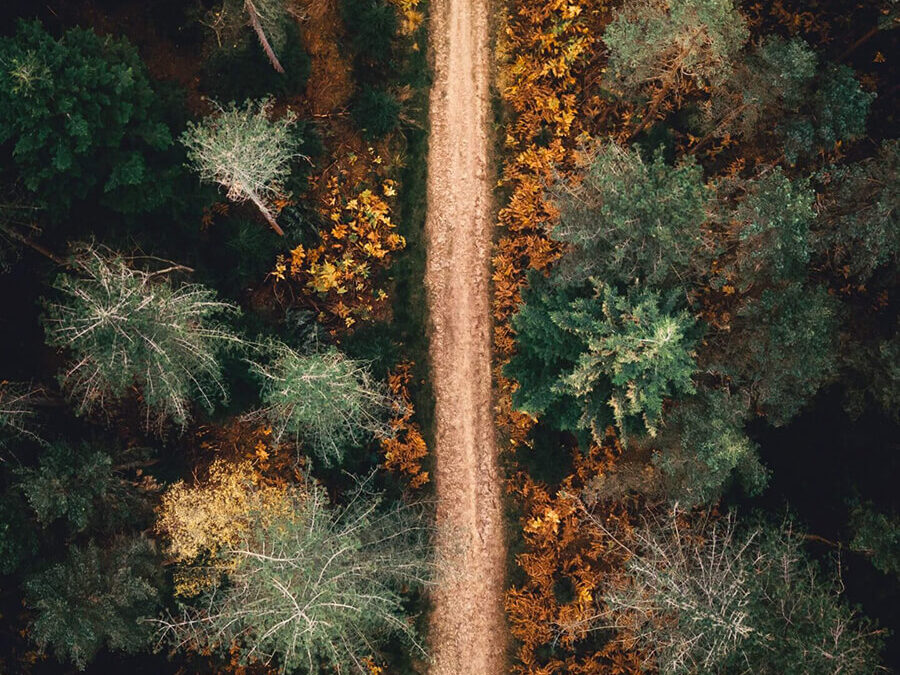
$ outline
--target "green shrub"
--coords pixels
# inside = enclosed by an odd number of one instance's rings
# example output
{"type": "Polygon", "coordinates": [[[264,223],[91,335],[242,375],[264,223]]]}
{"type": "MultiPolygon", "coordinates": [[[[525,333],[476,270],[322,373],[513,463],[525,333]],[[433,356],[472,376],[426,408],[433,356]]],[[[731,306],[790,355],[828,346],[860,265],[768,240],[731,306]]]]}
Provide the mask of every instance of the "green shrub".
{"type": "Polygon", "coordinates": [[[365,137],[372,140],[382,138],[398,127],[401,104],[387,91],[364,85],[352,103],[352,113],[357,124],[363,131],[365,137]]]}
{"type": "Polygon", "coordinates": [[[138,53],[127,41],[98,36],[90,30],[71,28],[57,41],[37,22],[20,22],[15,36],[0,39],[0,144],[20,173],[24,187],[51,210],[51,215],[61,219],[74,201],[97,195],[111,209],[125,213],[147,212],[160,206],[174,193],[173,179],[181,173],[180,161],[173,164],[165,151],[173,145],[173,136],[156,109],[154,91],[138,53]]]}

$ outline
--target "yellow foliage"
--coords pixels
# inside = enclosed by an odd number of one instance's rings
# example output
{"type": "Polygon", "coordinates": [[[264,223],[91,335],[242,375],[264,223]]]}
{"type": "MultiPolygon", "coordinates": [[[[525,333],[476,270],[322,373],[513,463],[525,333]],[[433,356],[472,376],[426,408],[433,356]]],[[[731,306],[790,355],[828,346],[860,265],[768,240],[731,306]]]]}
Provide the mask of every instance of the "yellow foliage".
{"type": "Polygon", "coordinates": [[[335,322],[344,329],[361,319],[370,319],[387,308],[387,294],[379,286],[376,271],[389,266],[392,254],[406,247],[406,240],[397,233],[387,199],[396,195],[396,183],[389,179],[381,180],[380,158],[371,147],[368,153],[362,156],[353,154],[343,158],[352,166],[364,159],[367,165],[354,168],[354,176],[362,170],[368,177],[367,182],[380,185],[379,192],[368,188],[355,192],[360,181],[353,179],[349,170],[343,169],[324,178],[324,188],[319,196],[320,212],[326,225],[320,231],[320,243],[311,249],[300,245],[291,251],[289,257],[280,256],[272,275],[277,280],[283,280],[286,275],[316,292],[320,301],[316,303],[320,320],[326,323],[335,322]]]}
{"type": "MultiPolygon", "coordinates": [[[[220,549],[237,546],[249,536],[253,525],[266,523],[278,518],[291,517],[292,503],[283,487],[273,486],[263,481],[249,461],[231,463],[218,459],[210,466],[207,478],[201,483],[189,485],[183,481],[176,482],[163,496],[159,507],[156,530],[168,540],[167,553],[177,562],[186,563],[206,555],[213,555],[220,549]]],[[[201,568],[186,568],[176,578],[176,593],[180,595],[194,595],[205,587],[208,581],[201,568]]]]}

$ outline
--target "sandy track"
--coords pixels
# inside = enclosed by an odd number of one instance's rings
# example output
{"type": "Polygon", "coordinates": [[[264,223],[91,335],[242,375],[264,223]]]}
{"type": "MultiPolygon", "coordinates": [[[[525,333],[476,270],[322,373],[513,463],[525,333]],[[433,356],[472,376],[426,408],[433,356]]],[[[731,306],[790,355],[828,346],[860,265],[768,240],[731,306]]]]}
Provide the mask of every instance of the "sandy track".
{"type": "Polygon", "coordinates": [[[436,400],[436,483],[439,556],[445,567],[433,596],[434,604],[431,627],[432,674],[437,675],[498,675],[505,670],[506,630],[502,604],[504,555],[500,476],[497,465],[492,413],[489,263],[493,225],[488,161],[490,93],[489,9],[487,0],[434,0],[431,6],[431,35],[436,75],[430,102],[430,134],[428,168],[427,264],[426,281],[432,326],[431,345],[432,376],[436,400]]]}

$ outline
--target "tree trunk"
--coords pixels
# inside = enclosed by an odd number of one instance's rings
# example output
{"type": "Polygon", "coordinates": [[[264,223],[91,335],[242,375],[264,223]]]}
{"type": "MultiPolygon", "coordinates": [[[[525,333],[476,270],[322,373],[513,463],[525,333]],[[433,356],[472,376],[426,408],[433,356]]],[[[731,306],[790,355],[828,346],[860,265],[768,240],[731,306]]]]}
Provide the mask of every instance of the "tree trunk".
{"type": "Polygon", "coordinates": [[[0,229],[10,237],[31,248],[35,251],[57,264],[61,266],[67,266],[66,261],[52,252],[48,249],[12,228],[4,225],[0,225],[0,229]]]}
{"type": "Polygon", "coordinates": [[[284,231],[278,224],[268,208],[263,203],[259,198],[259,197],[252,192],[247,192],[248,196],[252,202],[256,205],[266,220],[275,232],[280,236],[284,236],[284,231]]]}
{"type": "MultiPolygon", "coordinates": [[[[249,16],[250,23],[256,33],[261,44],[270,62],[275,70],[280,74],[284,74],[285,72],[267,38],[260,22],[258,14],[252,0],[245,0],[245,7],[249,16]]],[[[273,226],[277,229],[277,224],[273,226]]]]}

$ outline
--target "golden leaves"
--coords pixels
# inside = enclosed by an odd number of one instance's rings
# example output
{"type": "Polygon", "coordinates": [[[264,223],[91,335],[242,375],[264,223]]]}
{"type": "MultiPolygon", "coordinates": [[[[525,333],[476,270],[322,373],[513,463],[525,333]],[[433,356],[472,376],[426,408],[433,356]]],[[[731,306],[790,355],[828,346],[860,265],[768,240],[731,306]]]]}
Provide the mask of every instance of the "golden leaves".
{"type": "MultiPolygon", "coordinates": [[[[210,466],[206,480],[191,486],[184,481],[177,482],[163,495],[159,509],[156,530],[168,540],[167,553],[177,562],[189,562],[203,555],[211,555],[222,548],[233,547],[249,536],[253,523],[264,523],[279,518],[290,517],[293,512],[292,504],[284,488],[265,483],[249,461],[229,462],[218,459],[210,466]]],[[[176,595],[194,596],[215,580],[207,577],[201,568],[188,568],[175,576],[176,595]]],[[[268,458],[265,443],[254,448],[257,455],[263,454],[268,458]]]]}
{"type": "Polygon", "coordinates": [[[342,169],[326,177],[319,201],[319,211],[325,224],[320,233],[320,243],[314,247],[298,246],[290,252],[290,259],[279,258],[271,275],[277,280],[294,279],[319,295],[315,306],[322,322],[336,321],[342,328],[348,328],[360,320],[369,319],[387,308],[387,293],[379,287],[375,272],[389,267],[392,254],[405,248],[407,242],[396,230],[387,200],[397,194],[397,183],[390,179],[378,179],[385,169],[380,168],[381,158],[370,147],[368,154],[358,155],[350,153],[343,159],[353,170],[342,169]],[[371,188],[350,192],[351,186],[359,185],[358,174],[367,176],[366,182],[380,184],[380,194],[371,188]]]}
{"type": "Polygon", "coordinates": [[[412,362],[405,362],[398,365],[388,377],[388,387],[398,403],[398,411],[390,422],[394,435],[381,441],[381,449],[384,456],[383,466],[388,470],[401,474],[408,479],[410,488],[417,488],[429,482],[430,478],[428,472],[422,470],[421,461],[428,453],[428,449],[419,427],[413,420],[414,410],[408,388],[411,377],[412,362]]]}
{"type": "MultiPolygon", "coordinates": [[[[509,191],[507,202],[498,214],[501,231],[492,258],[495,377],[499,394],[495,409],[496,421],[510,449],[525,445],[536,420],[514,409],[511,397],[518,385],[504,376],[502,369],[517,347],[509,321],[521,302],[521,291],[528,269],[545,270],[560,256],[562,248],[547,234],[559,215],[547,195],[548,184],[579,169],[582,149],[609,108],[600,98],[598,85],[602,71],[597,42],[606,8],[601,0],[513,0],[499,52],[510,55],[498,76],[501,97],[514,114],[503,137],[507,154],[500,185],[509,191]]],[[[610,469],[619,448],[613,439],[609,448],[592,448],[586,458],[575,453],[575,470],[554,493],[522,471],[509,479],[507,489],[523,512],[521,523],[525,550],[516,558],[526,580],[507,591],[506,608],[511,630],[519,645],[513,671],[522,675],[584,675],[605,672],[623,674],[640,672],[640,659],[613,641],[594,653],[575,645],[589,630],[606,568],[617,563],[605,532],[584,522],[574,496],[594,474],[610,469]],[[572,589],[566,598],[557,597],[561,580],[572,589]]],[[[604,515],[608,523],[628,520],[625,508],[615,507],[604,515]]]]}

